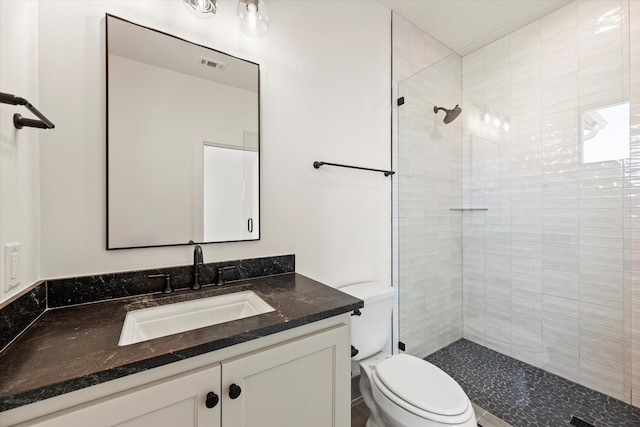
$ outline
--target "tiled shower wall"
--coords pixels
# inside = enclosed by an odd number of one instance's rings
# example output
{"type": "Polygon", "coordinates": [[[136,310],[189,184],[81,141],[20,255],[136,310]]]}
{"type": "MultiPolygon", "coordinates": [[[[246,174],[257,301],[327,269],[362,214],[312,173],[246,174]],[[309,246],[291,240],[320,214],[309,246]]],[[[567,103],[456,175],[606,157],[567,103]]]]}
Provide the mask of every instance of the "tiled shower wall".
{"type": "Polygon", "coordinates": [[[434,113],[434,105],[451,109],[461,102],[461,57],[455,53],[399,83],[398,95],[404,98],[404,104],[399,107],[398,115],[400,147],[398,153],[398,179],[400,188],[399,217],[400,258],[399,263],[400,340],[406,344],[408,354],[424,357],[462,337],[462,225],[460,212],[449,210],[462,208],[462,119],[455,120],[449,124],[443,124],[444,112],[434,113]]]}
{"type": "Polygon", "coordinates": [[[463,213],[463,287],[464,336],[468,339],[630,403],[634,384],[637,406],[639,396],[637,371],[640,367],[639,345],[631,356],[632,313],[630,297],[633,288],[635,314],[639,316],[638,265],[633,256],[639,245],[637,220],[628,214],[638,214],[640,143],[638,136],[638,17],[637,1],[577,1],[463,58],[463,92],[464,126],[463,135],[464,205],[488,210],[463,213]],[[620,103],[631,98],[634,112],[632,159],[582,163],[580,117],[584,110],[620,103]],[[486,111],[511,123],[508,132],[481,121],[481,114],[486,111]],[[630,87],[630,64],[634,72],[630,87]]]}

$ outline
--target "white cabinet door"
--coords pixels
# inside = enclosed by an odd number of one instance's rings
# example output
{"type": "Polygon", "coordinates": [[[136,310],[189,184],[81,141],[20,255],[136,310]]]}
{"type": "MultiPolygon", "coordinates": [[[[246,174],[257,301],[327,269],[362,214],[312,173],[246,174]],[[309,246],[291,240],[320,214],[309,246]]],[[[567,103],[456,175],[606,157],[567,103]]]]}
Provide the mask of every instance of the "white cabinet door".
{"type": "MultiPolygon", "coordinates": [[[[207,408],[206,403],[208,393],[213,392],[220,397],[220,364],[210,367],[142,386],[114,396],[73,408],[65,413],[55,414],[39,420],[31,421],[25,425],[41,427],[170,427],[220,427],[220,402],[211,408],[207,408]]],[[[210,406],[215,399],[210,399],[210,406]]]]}
{"type": "Polygon", "coordinates": [[[350,364],[349,331],[347,326],[341,326],[333,329],[237,358],[222,363],[222,426],[227,427],[345,427],[350,425],[350,398],[349,394],[350,364]],[[239,395],[235,398],[229,397],[232,384],[240,388],[234,388],[239,395]]]}
{"type": "Polygon", "coordinates": [[[327,329],[218,363],[143,385],[112,395],[19,424],[14,427],[263,427],[348,427],[350,423],[350,361],[349,326],[342,324],[327,329]],[[207,395],[214,392],[220,400],[214,406],[207,408],[207,395]],[[232,384],[237,385],[234,389],[238,395],[233,399],[229,394],[232,384]]]}

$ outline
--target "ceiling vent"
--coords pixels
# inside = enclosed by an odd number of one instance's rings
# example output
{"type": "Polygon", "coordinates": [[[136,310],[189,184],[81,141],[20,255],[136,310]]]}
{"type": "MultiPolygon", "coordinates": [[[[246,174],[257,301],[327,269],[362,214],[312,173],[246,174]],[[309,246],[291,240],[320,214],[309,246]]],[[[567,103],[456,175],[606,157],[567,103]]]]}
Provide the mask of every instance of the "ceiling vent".
{"type": "Polygon", "coordinates": [[[213,68],[220,71],[224,71],[227,65],[225,63],[219,62],[204,58],[200,58],[200,64],[204,66],[213,68]]]}

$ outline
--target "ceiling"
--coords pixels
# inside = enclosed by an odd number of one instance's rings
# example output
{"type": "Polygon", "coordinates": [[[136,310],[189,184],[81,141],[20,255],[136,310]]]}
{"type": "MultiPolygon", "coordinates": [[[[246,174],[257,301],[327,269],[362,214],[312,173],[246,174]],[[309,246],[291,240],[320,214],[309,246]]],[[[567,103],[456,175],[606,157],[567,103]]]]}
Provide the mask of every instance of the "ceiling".
{"type": "Polygon", "coordinates": [[[476,50],[550,13],[571,2],[573,0],[378,0],[411,22],[454,51],[463,56],[476,50]]]}

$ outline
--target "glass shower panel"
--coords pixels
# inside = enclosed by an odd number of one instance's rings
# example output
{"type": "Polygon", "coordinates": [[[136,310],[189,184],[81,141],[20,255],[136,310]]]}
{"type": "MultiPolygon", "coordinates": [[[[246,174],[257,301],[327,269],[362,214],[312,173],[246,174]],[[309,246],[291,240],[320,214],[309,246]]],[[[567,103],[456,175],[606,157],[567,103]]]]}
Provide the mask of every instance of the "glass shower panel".
{"type": "Polygon", "coordinates": [[[627,368],[627,374],[626,381],[631,383],[631,401],[634,406],[640,407],[640,268],[638,261],[640,236],[640,202],[640,137],[640,2],[631,1],[629,5],[629,41],[628,50],[629,54],[630,120],[630,151],[631,155],[627,169],[626,198],[629,204],[628,228],[629,252],[629,262],[625,272],[625,354],[630,355],[626,360],[627,368]]]}
{"type": "Polygon", "coordinates": [[[462,208],[462,116],[447,124],[443,122],[445,112],[434,113],[434,106],[452,109],[462,101],[461,57],[454,54],[399,82],[397,95],[404,98],[404,104],[398,107],[398,148],[399,294],[398,308],[399,341],[404,343],[408,354],[423,357],[462,337],[462,291],[461,212],[452,209],[462,208]]]}

